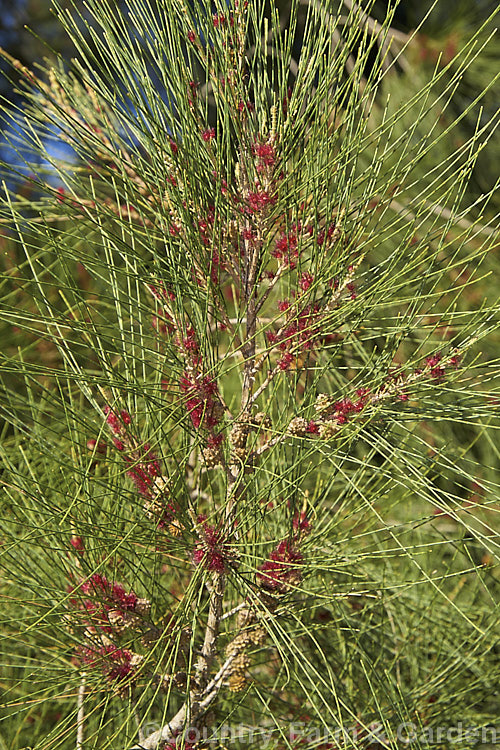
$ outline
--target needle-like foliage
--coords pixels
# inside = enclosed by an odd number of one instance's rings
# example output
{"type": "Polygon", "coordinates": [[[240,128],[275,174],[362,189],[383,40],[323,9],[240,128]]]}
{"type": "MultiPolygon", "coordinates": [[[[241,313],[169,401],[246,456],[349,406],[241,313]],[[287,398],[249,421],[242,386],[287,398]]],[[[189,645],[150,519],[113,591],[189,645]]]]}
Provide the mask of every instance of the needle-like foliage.
{"type": "Polygon", "coordinates": [[[25,84],[24,139],[16,146],[31,175],[18,174],[18,191],[4,191],[0,216],[5,235],[2,326],[14,329],[22,343],[2,351],[2,616],[3,710],[0,743],[4,748],[262,748],[397,748],[408,737],[415,748],[449,746],[451,728],[464,748],[487,736],[498,706],[498,415],[498,300],[489,280],[496,252],[494,187],[468,193],[468,186],[498,121],[481,107],[494,80],[457,110],[467,73],[494,44],[488,22],[427,76],[413,64],[415,37],[393,29],[393,7],[377,22],[369,2],[298,2],[146,0],[90,0],[57,13],[78,52],[71,64],[32,71],[10,58],[25,84]],[[29,162],[52,133],[72,146],[76,160],[66,164],[45,150],[51,177],[29,162]]]}

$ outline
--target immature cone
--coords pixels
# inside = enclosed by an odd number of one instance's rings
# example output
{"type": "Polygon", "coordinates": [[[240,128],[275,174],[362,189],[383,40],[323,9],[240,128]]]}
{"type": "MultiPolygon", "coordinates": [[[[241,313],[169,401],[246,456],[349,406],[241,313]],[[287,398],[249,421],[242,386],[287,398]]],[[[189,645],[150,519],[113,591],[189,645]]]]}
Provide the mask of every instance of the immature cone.
{"type": "Polygon", "coordinates": [[[184,671],[179,671],[172,674],[165,674],[160,677],[159,688],[166,693],[170,692],[172,685],[179,689],[183,689],[187,686],[188,680],[188,674],[184,671]]]}
{"type": "Polygon", "coordinates": [[[253,419],[254,419],[254,423],[258,426],[262,427],[263,429],[267,430],[271,429],[272,425],[271,417],[263,412],[258,412],[253,419]]]}
{"type": "Polygon", "coordinates": [[[109,637],[98,628],[91,625],[86,627],[83,634],[85,640],[87,640],[91,643],[104,646],[113,646],[113,641],[109,637]]]}
{"type": "MultiPolygon", "coordinates": [[[[132,619],[127,612],[127,618],[124,614],[119,608],[114,610],[109,610],[107,614],[108,619],[110,624],[115,632],[119,634],[124,632],[128,628],[132,625],[132,619]]],[[[137,621],[137,618],[132,618],[136,621],[137,621]]]]}
{"type": "Polygon", "coordinates": [[[292,436],[303,437],[307,435],[308,421],[305,419],[300,417],[296,417],[289,424],[287,429],[287,433],[292,436]]]}
{"type": "Polygon", "coordinates": [[[162,630],[155,626],[151,626],[142,634],[141,638],[141,642],[144,646],[149,647],[156,643],[160,639],[162,635],[162,630]]]}
{"type": "Polygon", "coordinates": [[[234,659],[229,672],[229,679],[228,683],[229,689],[233,692],[240,692],[245,689],[245,688],[248,683],[248,678],[247,671],[251,663],[250,658],[245,654],[240,654],[234,659]]]}
{"type": "Polygon", "coordinates": [[[332,407],[334,402],[332,398],[325,394],[319,394],[316,399],[314,407],[316,412],[319,413],[327,410],[332,407]]]}
{"type": "Polygon", "coordinates": [[[214,468],[222,464],[223,458],[222,446],[220,444],[216,445],[209,445],[203,449],[203,457],[205,461],[207,468],[214,468]]]}
{"type": "MultiPolygon", "coordinates": [[[[135,674],[143,661],[144,657],[131,651],[126,668],[130,670],[130,675],[133,684],[135,674]]],[[[130,694],[130,689],[132,685],[129,683],[124,683],[119,680],[113,682],[113,692],[122,699],[127,699],[130,694]]]]}
{"type": "Polygon", "coordinates": [[[143,598],[138,598],[135,604],[133,611],[130,611],[117,608],[108,610],[107,615],[110,624],[117,633],[122,633],[128,628],[137,626],[140,621],[141,617],[146,617],[150,614],[151,605],[150,600],[143,598]]]}
{"type": "Polygon", "coordinates": [[[174,519],[168,526],[168,532],[169,532],[171,536],[175,537],[180,535],[184,527],[182,523],[177,519],[174,519]]]}
{"type": "Polygon", "coordinates": [[[252,624],[256,621],[256,617],[254,611],[248,606],[244,606],[238,611],[236,623],[238,629],[242,629],[247,627],[252,624]]]}
{"type": "Polygon", "coordinates": [[[248,436],[251,430],[251,425],[249,424],[250,418],[250,414],[244,411],[241,415],[239,420],[233,426],[230,436],[234,455],[239,459],[243,461],[247,456],[246,444],[248,436]]]}
{"type": "Polygon", "coordinates": [[[258,625],[250,631],[250,635],[253,645],[257,646],[263,644],[267,638],[267,631],[262,625],[258,625]]]}
{"type": "Polygon", "coordinates": [[[151,603],[148,599],[144,598],[138,598],[135,607],[134,611],[139,615],[143,617],[148,616],[151,610],[151,603]]]}
{"type": "Polygon", "coordinates": [[[231,692],[241,692],[244,690],[248,683],[245,673],[235,673],[230,676],[228,682],[228,686],[231,692]]]}
{"type": "Polygon", "coordinates": [[[226,658],[232,659],[229,671],[228,687],[233,692],[239,692],[245,689],[248,683],[248,676],[247,671],[251,664],[251,658],[244,652],[249,648],[262,644],[266,638],[267,634],[264,628],[258,624],[255,624],[256,620],[255,614],[249,607],[245,607],[238,613],[237,622],[237,627],[240,629],[238,634],[227,646],[225,650],[226,658]]]}
{"type": "Polygon", "coordinates": [[[153,521],[157,521],[161,516],[164,510],[163,504],[156,498],[146,500],[143,506],[144,512],[147,518],[153,521]]]}
{"type": "Polygon", "coordinates": [[[133,653],[131,658],[130,661],[130,666],[134,668],[137,668],[142,662],[144,658],[141,654],[133,653]]]}
{"type": "Polygon", "coordinates": [[[225,651],[227,658],[238,654],[242,652],[249,646],[252,644],[251,631],[249,630],[242,630],[227,646],[225,651]]]}
{"type": "Polygon", "coordinates": [[[331,438],[335,436],[339,429],[338,425],[339,424],[335,421],[330,420],[320,425],[320,437],[326,440],[331,438]]]}
{"type": "Polygon", "coordinates": [[[154,478],[153,486],[154,490],[155,497],[168,494],[169,490],[169,481],[168,477],[164,476],[159,476],[154,478]]]}
{"type": "Polygon", "coordinates": [[[234,643],[238,649],[240,644],[249,645],[260,645],[267,639],[267,632],[263,626],[258,622],[256,612],[248,606],[240,608],[237,617],[236,624],[239,631],[238,635],[226,649],[226,653],[234,652],[234,643]]]}

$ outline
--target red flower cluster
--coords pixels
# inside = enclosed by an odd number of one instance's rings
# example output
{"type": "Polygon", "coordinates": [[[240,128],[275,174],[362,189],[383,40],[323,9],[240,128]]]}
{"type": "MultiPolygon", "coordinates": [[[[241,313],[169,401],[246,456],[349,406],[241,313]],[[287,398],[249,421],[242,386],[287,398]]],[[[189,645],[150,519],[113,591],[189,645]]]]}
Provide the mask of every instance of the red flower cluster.
{"type": "Polygon", "coordinates": [[[275,246],[271,253],[274,258],[284,261],[292,271],[296,266],[296,261],[299,255],[298,248],[298,236],[301,229],[301,224],[296,224],[292,224],[289,232],[282,232],[275,244],[275,246]]]}
{"type": "Polygon", "coordinates": [[[85,545],[83,539],[79,536],[72,535],[70,539],[70,543],[71,545],[77,553],[83,555],[85,551],[85,545]]]}
{"type": "Polygon", "coordinates": [[[311,524],[307,517],[306,513],[297,511],[293,517],[292,524],[295,533],[291,539],[282,540],[270,554],[268,559],[260,566],[257,575],[257,581],[262,588],[275,593],[285,593],[291,585],[300,583],[301,577],[299,567],[303,561],[303,557],[298,547],[302,537],[310,532],[311,524]]]}
{"type": "Polygon", "coordinates": [[[369,390],[362,388],[364,389],[358,389],[357,394],[360,398],[355,402],[348,398],[345,398],[337,402],[333,406],[333,413],[331,418],[337,421],[338,424],[345,424],[352,415],[360,412],[363,410],[367,403],[369,395],[369,390]]]}
{"type": "Polygon", "coordinates": [[[207,376],[195,376],[185,371],[180,379],[180,386],[181,390],[186,396],[186,403],[193,425],[197,429],[203,427],[211,430],[220,423],[223,413],[222,405],[218,397],[218,389],[216,381],[207,376]]]}
{"type": "Polygon", "coordinates": [[[161,750],[194,750],[198,746],[187,742],[183,742],[182,744],[178,744],[175,740],[171,740],[161,746],[161,750]]]}
{"type": "Polygon", "coordinates": [[[224,439],[224,435],[221,433],[217,434],[210,434],[207,440],[207,446],[212,449],[216,449],[220,447],[224,439]]]}
{"type": "Polygon", "coordinates": [[[152,452],[149,444],[145,443],[143,447],[144,452],[141,458],[147,463],[135,463],[135,459],[124,454],[124,461],[131,467],[127,472],[139,491],[142,495],[148,497],[151,493],[152,486],[154,485],[154,479],[161,477],[161,470],[160,465],[156,457],[152,452]]]}
{"type": "Polygon", "coordinates": [[[227,24],[233,27],[234,23],[234,16],[230,13],[227,17],[223,14],[215,14],[213,17],[213,24],[214,28],[223,27],[227,24]]]}
{"type": "Polygon", "coordinates": [[[208,142],[215,138],[216,133],[215,132],[215,128],[211,127],[204,130],[201,135],[202,135],[202,139],[206,142],[208,142]]]}
{"type": "MultiPolygon", "coordinates": [[[[460,363],[460,355],[457,351],[454,356],[450,357],[443,361],[443,356],[441,352],[438,352],[425,359],[425,364],[430,370],[430,375],[435,381],[440,382],[446,377],[446,368],[450,366],[457,368],[460,363]]],[[[424,371],[420,368],[415,370],[415,374],[418,375],[424,371]]]]}
{"type": "Polygon", "coordinates": [[[292,522],[293,528],[299,535],[300,533],[307,534],[311,529],[311,524],[307,517],[306,512],[302,511],[303,512],[296,512],[292,522]]]}
{"type": "Polygon", "coordinates": [[[84,613],[85,620],[78,622],[75,616],[71,616],[72,623],[84,628],[85,645],[76,647],[75,657],[78,663],[98,668],[111,681],[120,681],[133,676],[136,668],[143,657],[115,645],[112,641],[120,637],[124,630],[131,627],[142,632],[142,619],[149,611],[150,603],[145,599],[139,599],[133,591],[128,591],[120,584],[111,582],[103,574],[94,574],[87,580],[82,580],[75,586],[69,588],[70,597],[69,602],[73,610],[84,613]],[[75,597],[76,592],[83,594],[85,598],[75,597]]]}
{"type": "Polygon", "coordinates": [[[185,334],[179,342],[183,350],[187,354],[191,357],[195,354],[195,360],[194,364],[199,363],[199,348],[197,340],[195,331],[193,327],[189,326],[186,330],[185,334]]]}
{"type": "MultiPolygon", "coordinates": [[[[157,313],[152,316],[152,324],[154,329],[163,336],[167,336],[174,332],[174,327],[172,323],[171,317],[167,311],[162,308],[158,308],[157,313]]],[[[169,228],[172,230],[172,227],[169,228]]]]}
{"type": "Polygon", "coordinates": [[[96,596],[100,599],[104,609],[119,609],[123,611],[133,611],[137,605],[138,598],[133,591],[127,592],[121,584],[111,583],[104,575],[98,574],[94,574],[88,580],[83,582],[79,588],[84,594],[88,594],[96,596]]]}
{"type": "MultiPolygon", "coordinates": [[[[319,312],[319,305],[306,306],[277,333],[267,332],[267,338],[270,344],[276,344],[282,355],[277,364],[283,370],[288,370],[293,362],[296,355],[313,349],[320,335],[320,330],[317,320],[319,312]]],[[[280,311],[287,311],[291,306],[287,299],[277,303],[280,311]]]]}
{"type": "MultiPolygon", "coordinates": [[[[377,394],[372,396],[368,388],[359,388],[356,392],[358,399],[354,400],[346,397],[332,404],[328,404],[320,410],[323,412],[321,422],[333,422],[339,425],[346,424],[353,415],[362,412],[370,400],[376,400],[377,394]]],[[[310,421],[307,431],[317,435],[320,431],[319,426],[315,421],[310,421]]]]}
{"type": "Polygon", "coordinates": [[[141,494],[146,497],[150,497],[152,488],[154,484],[154,480],[162,475],[160,464],[156,456],[151,450],[151,446],[147,443],[141,445],[127,430],[132,421],[131,415],[123,409],[118,417],[108,405],[104,411],[107,416],[106,420],[113,435],[112,440],[117,450],[121,452],[125,463],[130,467],[127,472],[141,494]]]}
{"type": "Polygon", "coordinates": [[[257,581],[261,587],[268,591],[276,593],[285,593],[291,585],[299,583],[301,579],[301,575],[298,567],[303,561],[303,556],[294,544],[294,540],[283,540],[278,545],[270,554],[269,558],[261,565],[257,574],[257,581]]]}
{"type": "Polygon", "coordinates": [[[314,281],[314,276],[309,272],[303,272],[300,277],[299,282],[300,289],[305,292],[309,290],[312,285],[314,281]]]}
{"type": "MultiPolygon", "coordinates": [[[[292,224],[289,231],[283,231],[277,240],[274,248],[271,253],[274,258],[284,261],[292,271],[296,266],[296,261],[299,255],[298,247],[299,243],[299,237],[303,231],[303,237],[311,237],[314,232],[314,228],[311,223],[304,227],[301,221],[292,224]]],[[[326,240],[332,240],[337,236],[338,228],[335,223],[331,223],[326,227],[319,230],[316,239],[318,245],[322,246],[326,240]]]]}
{"type": "Polygon", "coordinates": [[[252,148],[256,161],[256,168],[258,173],[261,173],[273,167],[276,161],[276,155],[274,147],[271,143],[265,143],[255,142],[252,148]]]}
{"type": "Polygon", "coordinates": [[[102,455],[106,454],[107,450],[107,445],[103,442],[99,442],[94,439],[89,439],[86,444],[88,450],[93,452],[94,450],[98,453],[102,455]]]}
{"type": "MultiPolygon", "coordinates": [[[[174,342],[185,362],[185,371],[180,375],[179,384],[180,390],[184,397],[190,418],[195,429],[205,429],[209,431],[208,442],[208,448],[213,449],[219,447],[223,437],[214,434],[214,428],[221,422],[223,415],[223,408],[218,390],[217,382],[209,376],[203,374],[203,361],[195,329],[191,326],[184,327],[171,318],[173,322],[173,328],[176,332],[174,342]]],[[[198,225],[202,236],[206,236],[211,218],[207,220],[199,220],[198,225]]],[[[149,460],[148,469],[153,472],[153,476],[162,476],[154,473],[156,469],[155,457],[148,453],[149,460]]],[[[215,252],[213,256],[212,276],[218,272],[218,256],[215,252]]],[[[144,467],[140,464],[133,467],[130,471],[138,475],[144,467]]],[[[151,288],[154,295],[159,296],[156,288],[151,288]]],[[[140,477],[145,483],[146,479],[141,473],[140,477]]]]}
{"type": "Polygon", "coordinates": [[[205,246],[209,245],[211,241],[211,237],[212,229],[214,225],[215,217],[215,210],[214,206],[209,206],[205,217],[198,219],[198,228],[202,242],[205,246]]]}
{"type": "Polygon", "coordinates": [[[267,191],[257,191],[249,193],[247,199],[248,211],[251,213],[256,213],[262,211],[270,205],[271,205],[275,202],[275,198],[270,195],[267,191]]]}
{"type": "Polygon", "coordinates": [[[88,581],[81,582],[75,586],[70,586],[68,590],[71,595],[80,592],[88,598],[78,598],[72,595],[69,599],[69,603],[74,610],[82,612],[89,618],[86,622],[80,623],[92,633],[92,638],[102,643],[107,634],[112,634],[118,624],[122,627],[127,627],[135,623],[140,615],[139,599],[133,591],[128,591],[120,584],[112,583],[104,576],[100,574],[93,574],[88,581]]]}
{"type": "Polygon", "coordinates": [[[291,86],[289,86],[286,93],[283,97],[282,104],[282,110],[284,115],[286,115],[288,111],[289,102],[291,101],[293,91],[291,86]]]}
{"type": "Polygon", "coordinates": [[[122,681],[131,676],[134,671],[134,667],[132,663],[133,655],[129,650],[118,648],[111,644],[93,648],[89,647],[79,649],[82,662],[91,667],[99,667],[108,680],[113,681],[122,681]]]}
{"type": "Polygon", "coordinates": [[[238,106],[238,111],[241,113],[247,111],[250,113],[254,111],[254,106],[252,102],[250,101],[239,101],[238,106]]]}
{"type": "Polygon", "coordinates": [[[317,244],[320,246],[324,245],[325,239],[331,240],[335,236],[337,229],[337,225],[334,223],[330,223],[326,229],[322,229],[318,232],[317,237],[317,244]]]}
{"type": "Polygon", "coordinates": [[[208,570],[216,572],[221,574],[227,572],[228,565],[230,560],[230,551],[228,546],[224,540],[223,533],[218,529],[211,525],[206,523],[206,516],[202,515],[198,517],[198,521],[201,525],[201,531],[202,541],[196,547],[193,554],[193,560],[196,565],[201,564],[208,570]]]}
{"type": "Polygon", "coordinates": [[[198,84],[199,86],[198,82],[194,81],[189,81],[188,84],[189,88],[188,93],[188,102],[190,106],[194,106],[197,96],[198,84]]]}
{"type": "Polygon", "coordinates": [[[100,574],[93,574],[89,580],[70,588],[70,594],[79,591],[91,598],[81,599],[70,597],[69,602],[73,608],[83,611],[92,617],[92,624],[99,623],[99,627],[106,632],[111,632],[112,629],[109,622],[109,615],[110,611],[119,612],[122,616],[127,613],[134,612],[139,599],[134,592],[127,592],[121,584],[113,584],[104,576],[100,574]]]}
{"type": "Polygon", "coordinates": [[[442,355],[439,351],[437,353],[431,356],[426,358],[426,364],[430,369],[432,378],[437,381],[442,381],[445,376],[445,368],[441,365],[442,355]]]}
{"type": "Polygon", "coordinates": [[[162,281],[156,286],[150,283],[149,289],[155,298],[160,301],[166,301],[171,302],[175,300],[175,296],[174,292],[168,289],[162,281]]]}
{"type": "MultiPolygon", "coordinates": [[[[406,378],[404,370],[400,369],[394,370],[389,370],[389,381],[392,381],[397,387],[397,398],[401,401],[405,402],[409,400],[409,395],[404,389],[406,378]]],[[[416,370],[417,374],[422,370],[416,370]]]]}
{"type": "MultiPolygon", "coordinates": [[[[224,265],[220,256],[220,248],[214,247],[213,229],[215,222],[215,206],[209,205],[206,215],[198,219],[197,223],[200,239],[204,246],[208,247],[212,246],[211,252],[209,256],[206,270],[214,284],[219,283],[220,274],[220,270],[224,265]]],[[[216,135],[214,129],[209,129],[201,135],[206,142],[216,135]]],[[[205,280],[200,278],[196,271],[193,268],[193,273],[199,285],[205,280]]],[[[227,190],[227,182],[223,179],[221,185],[221,189],[223,193],[227,190]]],[[[217,173],[214,173],[214,180],[217,181],[217,173]]]]}
{"type": "MultiPolygon", "coordinates": [[[[156,314],[152,316],[152,325],[155,330],[165,336],[170,335],[174,332],[175,328],[174,320],[168,311],[163,305],[167,305],[175,299],[174,293],[168,290],[162,282],[157,286],[153,285],[149,285],[149,289],[153,296],[162,306],[158,307],[156,314]]],[[[177,235],[179,232],[179,228],[172,224],[169,229],[171,235],[177,235]]]]}

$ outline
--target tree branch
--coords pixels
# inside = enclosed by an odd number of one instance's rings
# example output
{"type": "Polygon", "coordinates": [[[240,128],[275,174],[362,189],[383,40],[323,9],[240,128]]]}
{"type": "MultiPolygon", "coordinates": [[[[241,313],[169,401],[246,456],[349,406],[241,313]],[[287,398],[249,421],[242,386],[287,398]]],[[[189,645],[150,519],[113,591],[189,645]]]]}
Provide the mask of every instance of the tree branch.
{"type": "Polygon", "coordinates": [[[83,750],[84,729],[85,715],[84,703],[86,680],[86,674],[84,671],[81,675],[81,682],[79,688],[77,702],[77,727],[76,750],[83,750]]]}

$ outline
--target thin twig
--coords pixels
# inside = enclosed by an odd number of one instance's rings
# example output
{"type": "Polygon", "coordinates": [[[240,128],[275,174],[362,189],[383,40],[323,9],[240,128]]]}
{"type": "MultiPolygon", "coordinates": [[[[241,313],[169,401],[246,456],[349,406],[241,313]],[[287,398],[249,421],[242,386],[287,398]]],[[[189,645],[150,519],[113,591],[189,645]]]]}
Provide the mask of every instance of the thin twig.
{"type": "Polygon", "coordinates": [[[258,313],[262,307],[272,291],[279,280],[283,275],[284,271],[286,270],[286,266],[284,265],[280,265],[272,280],[270,282],[267,288],[261,296],[258,301],[256,305],[256,312],[258,313]]]}
{"type": "Polygon", "coordinates": [[[195,689],[190,692],[181,708],[168,723],[141,741],[133,750],[155,750],[160,743],[177,735],[183,728],[187,724],[193,723],[207,704],[207,692],[210,696],[210,703],[215,697],[218,691],[214,689],[214,679],[207,685],[207,677],[215,655],[220,621],[221,617],[223,596],[225,588],[225,577],[217,573],[211,586],[209,612],[202,649],[196,666],[195,683],[195,689]]]}
{"type": "Polygon", "coordinates": [[[235,660],[246,646],[244,641],[240,647],[232,650],[224,663],[216,674],[206,686],[202,694],[198,697],[192,693],[171,721],[144,739],[140,745],[135,746],[132,750],[156,750],[161,742],[170,740],[180,732],[186,724],[192,724],[207,709],[217,696],[235,660]]]}
{"type": "Polygon", "coordinates": [[[242,609],[243,607],[247,606],[247,602],[243,602],[238,605],[222,615],[220,619],[222,621],[232,616],[242,609]]]}
{"type": "Polygon", "coordinates": [[[85,713],[84,703],[86,680],[86,674],[84,671],[81,675],[81,680],[78,693],[77,704],[77,727],[76,750],[83,750],[84,729],[85,713]]]}
{"type": "Polygon", "coordinates": [[[213,583],[210,589],[210,594],[209,611],[203,644],[196,668],[195,679],[197,690],[205,688],[208,674],[215,655],[216,645],[219,629],[219,625],[222,613],[222,604],[225,587],[225,576],[220,574],[215,574],[213,583]]]}
{"type": "Polygon", "coordinates": [[[140,717],[138,712],[135,708],[134,713],[135,720],[137,727],[138,740],[141,744],[144,739],[144,735],[140,721],[140,717]]]}

